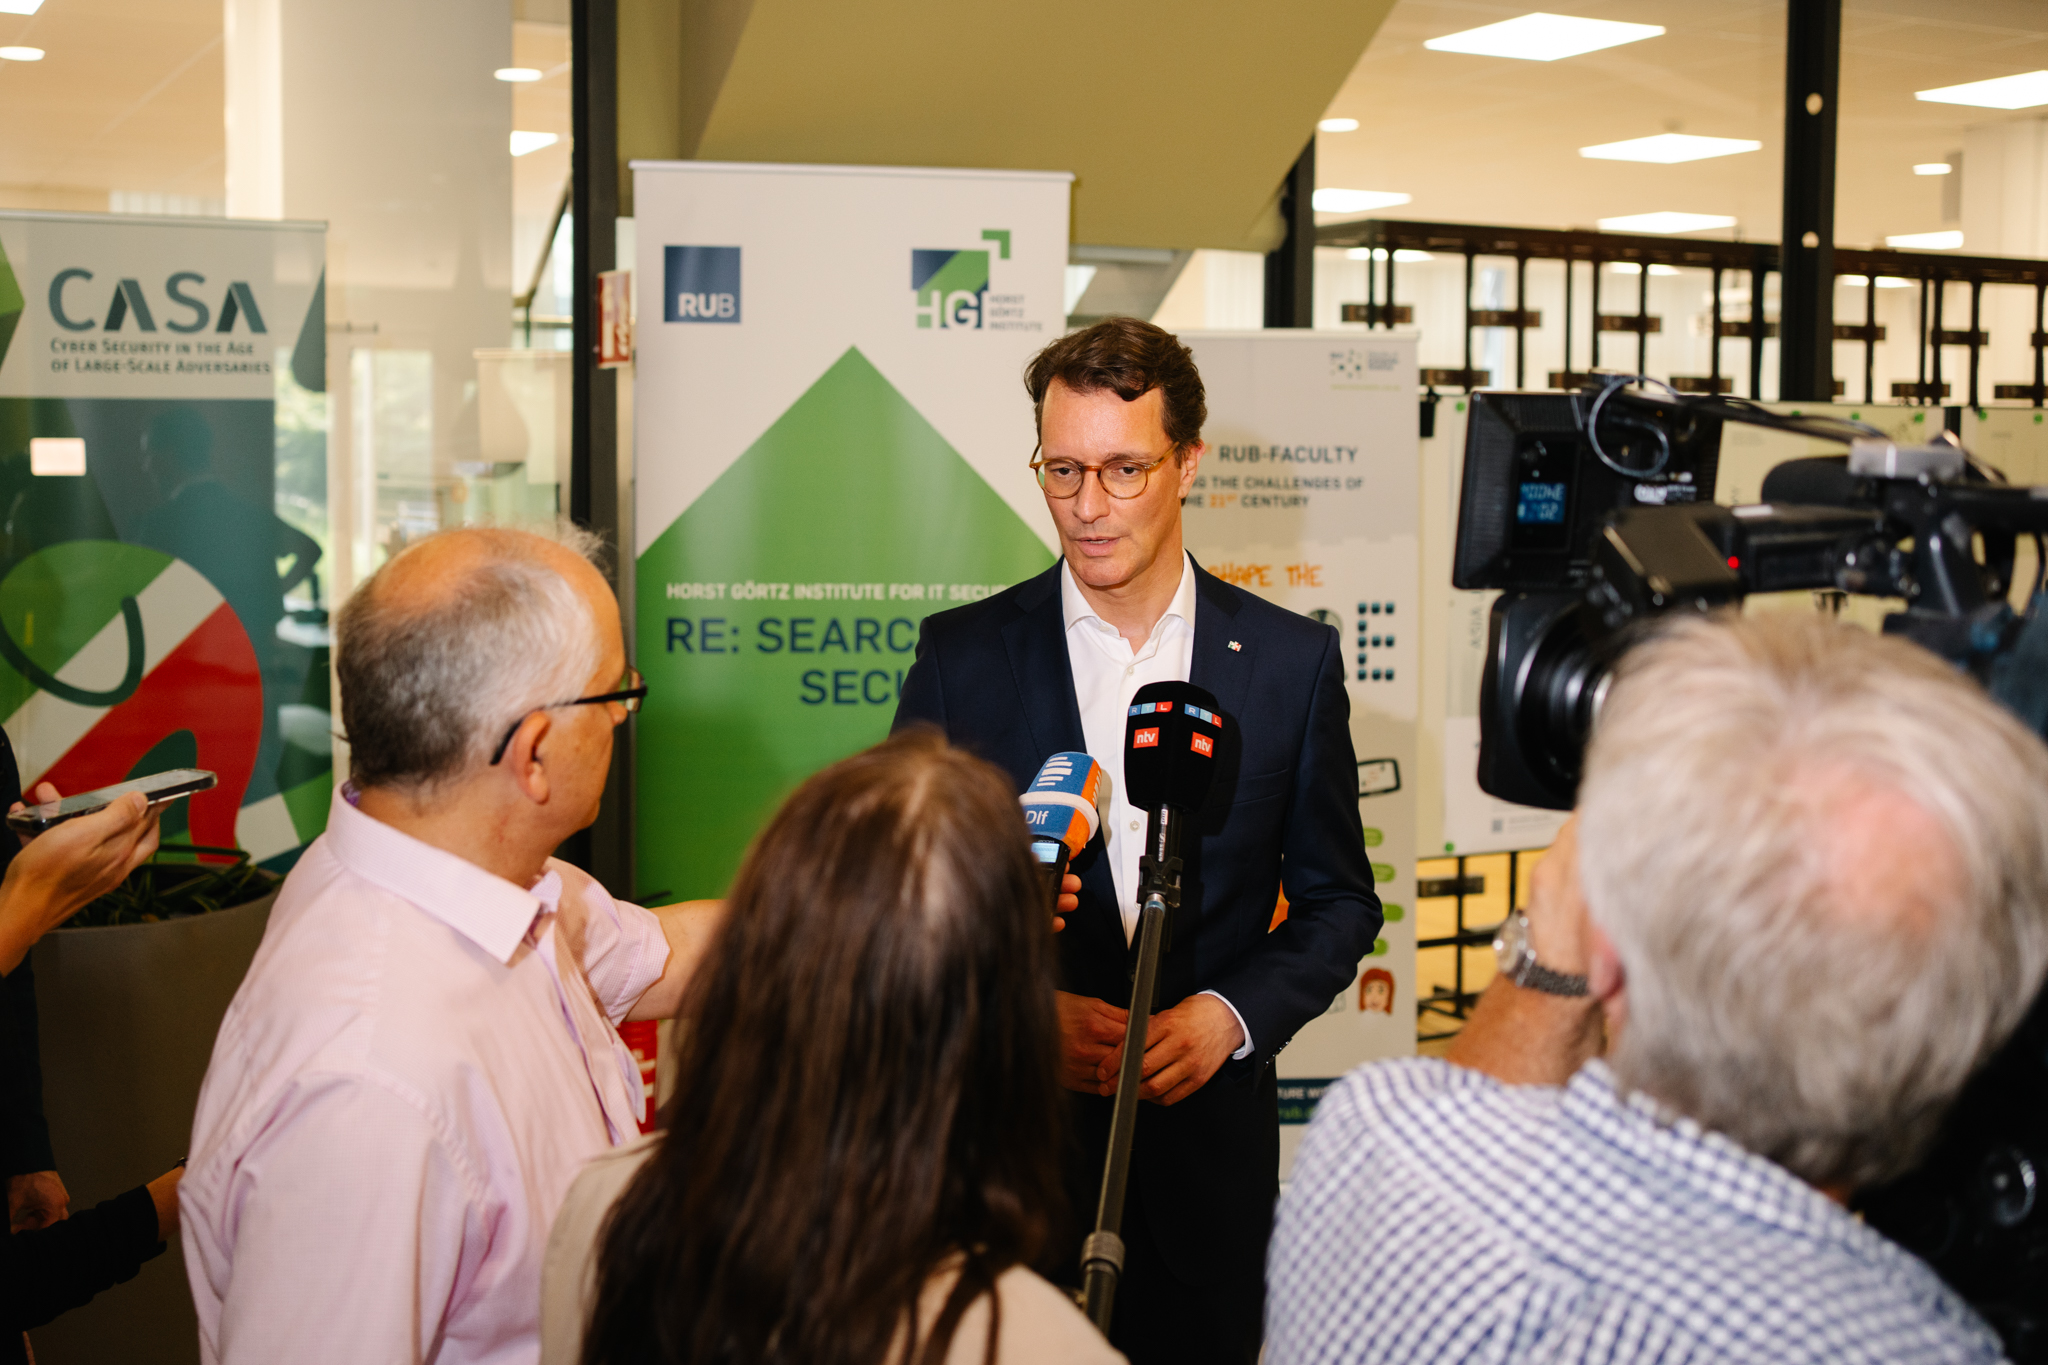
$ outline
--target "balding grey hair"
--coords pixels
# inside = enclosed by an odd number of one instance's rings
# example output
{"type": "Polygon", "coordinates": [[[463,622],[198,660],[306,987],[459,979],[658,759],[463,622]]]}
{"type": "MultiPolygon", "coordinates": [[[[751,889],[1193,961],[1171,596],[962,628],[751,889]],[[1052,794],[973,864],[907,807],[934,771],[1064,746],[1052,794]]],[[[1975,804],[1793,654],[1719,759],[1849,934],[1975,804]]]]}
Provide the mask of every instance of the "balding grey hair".
{"type": "MultiPolygon", "coordinates": [[[[1619,1080],[1819,1185],[1862,1186],[1901,1174],[1923,1154],[1964,1080],[2017,1025],[2048,968],[2048,747],[1964,676],[1920,647],[1812,616],[1675,620],[1626,656],[1589,748],[1580,799],[1580,872],[1590,915],[1614,944],[1626,975],[1627,1009],[1610,1061],[1619,1080]],[[1844,823],[1859,792],[1903,796],[1928,815],[1951,847],[1917,851],[1960,870],[1961,880],[1934,904],[1902,886],[1893,905],[1848,904],[1841,880],[1844,823]]],[[[1896,850],[1902,868],[1917,850],[1896,850]]]]}
{"type": "Polygon", "coordinates": [[[359,786],[430,789],[486,761],[506,731],[533,710],[576,698],[602,662],[602,637],[586,601],[543,551],[551,543],[594,561],[600,542],[586,531],[565,524],[548,530],[464,527],[422,539],[395,556],[360,586],[340,611],[336,624],[337,664],[344,727],[351,749],[351,775],[359,786]],[[394,593],[390,581],[410,557],[445,537],[468,537],[482,556],[430,595],[394,593]]]}

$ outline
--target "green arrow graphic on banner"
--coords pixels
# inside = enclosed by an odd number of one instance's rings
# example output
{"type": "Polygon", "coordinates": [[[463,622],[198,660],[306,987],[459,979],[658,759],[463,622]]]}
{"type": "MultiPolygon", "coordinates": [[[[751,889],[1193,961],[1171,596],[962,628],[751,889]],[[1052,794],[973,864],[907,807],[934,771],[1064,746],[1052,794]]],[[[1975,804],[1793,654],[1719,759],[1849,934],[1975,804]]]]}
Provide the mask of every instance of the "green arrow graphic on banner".
{"type": "Polygon", "coordinates": [[[923,618],[1044,570],[1053,558],[1040,539],[858,349],[850,348],[637,560],[637,653],[651,690],[637,723],[638,887],[687,897],[723,894],[748,842],[777,802],[812,771],[885,737],[923,618]]]}
{"type": "Polygon", "coordinates": [[[0,244],[0,363],[4,363],[7,350],[25,307],[25,300],[5,252],[4,244],[0,244]]]}

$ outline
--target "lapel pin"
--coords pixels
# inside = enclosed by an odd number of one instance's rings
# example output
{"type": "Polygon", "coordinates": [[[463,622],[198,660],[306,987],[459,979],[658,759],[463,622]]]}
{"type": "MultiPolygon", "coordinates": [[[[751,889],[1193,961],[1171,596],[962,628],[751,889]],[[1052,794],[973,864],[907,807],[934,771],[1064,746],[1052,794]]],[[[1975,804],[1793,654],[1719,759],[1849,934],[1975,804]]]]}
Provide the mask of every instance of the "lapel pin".
{"type": "Polygon", "coordinates": [[[1235,640],[1228,641],[1228,648],[1233,651],[1241,651],[1241,643],[1235,640]]]}

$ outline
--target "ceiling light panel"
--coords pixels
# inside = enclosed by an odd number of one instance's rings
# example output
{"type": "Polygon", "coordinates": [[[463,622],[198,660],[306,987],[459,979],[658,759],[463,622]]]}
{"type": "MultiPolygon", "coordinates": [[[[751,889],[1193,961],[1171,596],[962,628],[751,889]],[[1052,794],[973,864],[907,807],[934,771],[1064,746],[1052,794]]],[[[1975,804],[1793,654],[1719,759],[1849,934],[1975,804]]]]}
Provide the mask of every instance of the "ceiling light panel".
{"type": "Polygon", "coordinates": [[[1964,241],[1964,235],[1959,229],[1926,233],[1886,236],[1886,246],[1894,248],[1930,250],[1949,250],[1961,247],[1964,241]]]}
{"type": "MultiPolygon", "coordinates": [[[[1357,261],[1373,260],[1378,261],[1386,261],[1388,253],[1385,248],[1370,249],[1361,247],[1347,249],[1345,253],[1347,259],[1357,261]]],[[[1393,254],[1394,261],[1401,264],[1424,263],[1434,259],[1432,254],[1425,251],[1406,249],[1396,249],[1393,254]]]]}
{"type": "Polygon", "coordinates": [[[1539,12],[1425,41],[1424,46],[1430,50],[1548,62],[1659,36],[1666,30],[1659,26],[1580,18],[1539,12]]]}
{"type": "Polygon", "coordinates": [[[510,154],[514,157],[520,157],[557,143],[560,139],[558,134],[533,131],[515,130],[510,133],[510,154]]]}
{"type": "Polygon", "coordinates": [[[1916,100],[2010,110],[2048,105],[2048,69],[2027,73],[1916,92],[1916,100]]]}
{"type": "Polygon", "coordinates": [[[1313,191],[1312,204],[1315,211],[1330,213],[1359,213],[1411,203],[1412,196],[1405,193],[1336,188],[1326,188],[1313,191]]]}
{"type": "Polygon", "coordinates": [[[1579,148],[1579,153],[1584,158],[1664,164],[1674,164],[1761,150],[1760,141],[1667,133],[1659,135],[1579,148]]]}
{"type": "Polygon", "coordinates": [[[0,0],[0,13],[20,15],[33,15],[40,9],[43,0],[0,0]]]}
{"type": "Polygon", "coordinates": [[[1948,162],[1939,163],[1921,163],[1913,166],[1913,173],[1917,176],[1944,176],[1952,173],[1952,167],[1948,162]]]}
{"type": "Polygon", "coordinates": [[[19,62],[35,62],[43,60],[46,54],[43,49],[25,46],[0,46],[0,60],[19,62]]]}
{"type": "Polygon", "coordinates": [[[525,67],[509,67],[497,69],[493,74],[498,81],[510,83],[526,83],[537,82],[543,78],[544,73],[538,69],[525,67]]]}
{"type": "Polygon", "coordinates": [[[1317,126],[1319,131],[1327,133],[1340,133],[1356,131],[1359,126],[1359,121],[1353,118],[1333,117],[1320,120],[1317,126]]]}
{"type": "Polygon", "coordinates": [[[1736,225],[1737,219],[1731,216],[1664,211],[1659,212],[1598,219],[1598,226],[1602,231],[1671,234],[1730,228],[1736,225]]]}

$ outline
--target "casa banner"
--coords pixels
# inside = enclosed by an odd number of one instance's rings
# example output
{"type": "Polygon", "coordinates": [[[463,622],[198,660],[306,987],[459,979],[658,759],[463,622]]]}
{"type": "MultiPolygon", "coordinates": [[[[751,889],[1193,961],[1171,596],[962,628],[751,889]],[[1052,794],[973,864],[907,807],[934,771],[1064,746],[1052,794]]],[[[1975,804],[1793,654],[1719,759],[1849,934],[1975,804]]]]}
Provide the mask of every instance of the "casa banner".
{"type": "Polygon", "coordinates": [[[0,711],[26,785],[47,779],[68,793],[183,766],[214,770],[218,786],[166,811],[165,840],[245,853],[278,869],[325,826],[332,766],[328,641],[320,584],[326,529],[324,228],[310,224],[0,211],[0,711]]]}
{"type": "Polygon", "coordinates": [[[644,895],[720,896],[758,826],[801,779],[886,736],[925,615],[996,593],[1052,564],[1056,538],[1028,464],[1036,439],[1022,372],[1030,355],[1062,332],[1070,177],[1062,173],[636,162],[635,650],[651,690],[637,721],[637,885],[644,895]]]}

